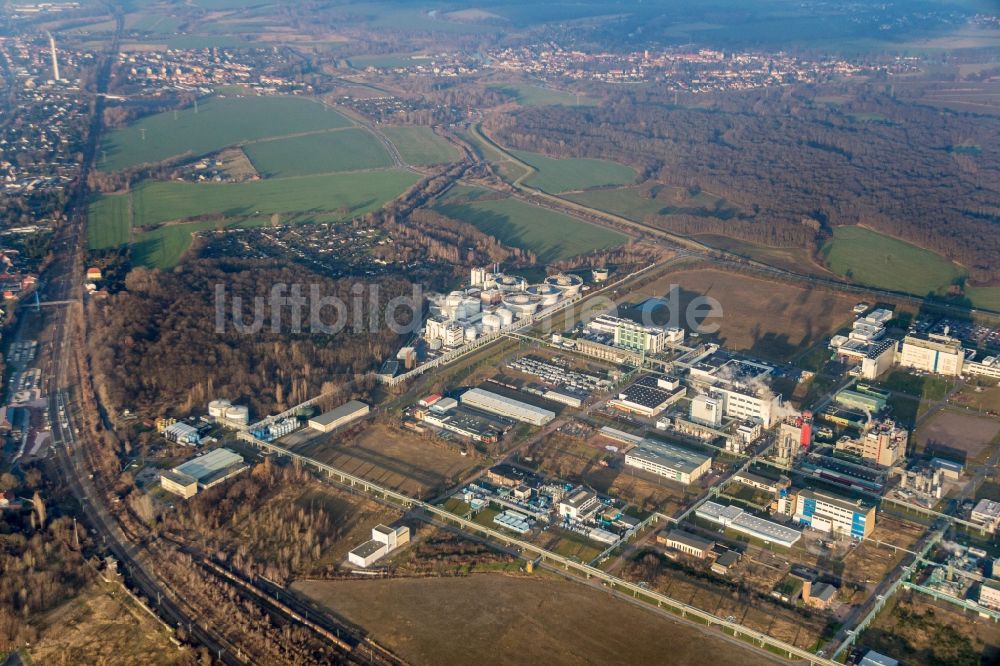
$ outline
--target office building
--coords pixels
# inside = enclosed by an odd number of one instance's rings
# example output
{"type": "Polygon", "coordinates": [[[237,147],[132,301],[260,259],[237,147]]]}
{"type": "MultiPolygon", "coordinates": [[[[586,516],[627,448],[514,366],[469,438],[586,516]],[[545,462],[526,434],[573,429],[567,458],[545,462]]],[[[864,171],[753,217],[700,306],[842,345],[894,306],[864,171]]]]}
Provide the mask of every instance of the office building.
{"type": "Polygon", "coordinates": [[[353,400],[340,406],[335,409],[314,417],[309,420],[309,427],[322,432],[330,432],[341,426],[345,425],[363,417],[370,412],[369,405],[361,401],[353,400]]]}
{"type": "Polygon", "coordinates": [[[866,505],[859,500],[853,501],[822,491],[806,489],[799,492],[796,503],[796,512],[793,517],[796,522],[833,535],[862,539],[868,537],[875,527],[875,507],[866,505]]]}
{"type": "Polygon", "coordinates": [[[945,334],[912,334],[905,337],[902,344],[898,359],[901,366],[927,372],[949,376],[958,376],[962,374],[965,354],[960,341],[949,336],[945,334]]]}
{"type": "Polygon", "coordinates": [[[473,388],[462,394],[460,402],[464,405],[537,426],[545,425],[555,418],[555,412],[498,394],[478,388],[473,388]]]}
{"type": "Polygon", "coordinates": [[[626,453],[625,464],[686,484],[693,482],[708,472],[711,467],[711,457],[673,444],[645,439],[640,444],[626,453]]]}

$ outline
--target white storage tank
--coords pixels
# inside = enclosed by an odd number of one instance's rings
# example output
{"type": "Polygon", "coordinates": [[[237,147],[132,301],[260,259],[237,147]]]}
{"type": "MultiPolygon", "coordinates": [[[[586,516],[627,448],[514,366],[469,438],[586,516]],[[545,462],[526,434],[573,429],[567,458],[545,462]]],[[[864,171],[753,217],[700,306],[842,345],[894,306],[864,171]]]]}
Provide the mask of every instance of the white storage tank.
{"type": "Polygon", "coordinates": [[[538,309],[541,300],[538,296],[522,292],[509,294],[505,297],[503,301],[505,308],[511,311],[519,318],[527,317],[534,314],[538,309]]]}
{"type": "Polygon", "coordinates": [[[600,267],[602,268],[594,268],[592,272],[592,277],[595,282],[603,282],[609,279],[609,270],[606,268],[600,267]]]}
{"type": "Polygon", "coordinates": [[[512,311],[506,308],[501,308],[496,311],[496,315],[500,318],[501,326],[506,327],[512,325],[514,319],[514,315],[512,311]]]}
{"type": "Polygon", "coordinates": [[[223,418],[227,408],[231,407],[231,403],[229,400],[221,399],[211,400],[208,406],[208,413],[211,418],[223,418]]]}
{"type": "Polygon", "coordinates": [[[474,341],[478,336],[478,334],[475,326],[467,326],[464,330],[464,337],[466,341],[474,341]]]}
{"type": "Polygon", "coordinates": [[[461,306],[461,310],[466,318],[473,316],[481,311],[482,301],[477,297],[473,297],[467,296],[462,299],[461,306]]]}
{"type": "Polygon", "coordinates": [[[498,275],[496,278],[496,286],[503,292],[507,293],[524,291],[527,285],[527,281],[522,276],[508,275],[498,275]]]}
{"type": "Polygon", "coordinates": [[[245,425],[249,424],[249,411],[246,406],[238,405],[232,405],[225,410],[225,418],[229,421],[245,425]]]}
{"type": "Polygon", "coordinates": [[[435,338],[429,342],[429,348],[434,351],[437,351],[441,349],[443,345],[441,338],[435,338]]]}
{"type": "Polygon", "coordinates": [[[573,274],[560,273],[545,278],[545,284],[549,285],[557,289],[563,293],[565,297],[570,298],[579,294],[583,285],[583,280],[580,276],[573,274]]]}
{"type": "Polygon", "coordinates": [[[483,328],[485,332],[494,332],[499,330],[501,326],[501,319],[499,315],[495,313],[488,313],[483,315],[481,322],[482,321],[483,328]]]}
{"type": "Polygon", "coordinates": [[[557,288],[546,283],[546,284],[533,285],[528,287],[527,292],[532,295],[538,296],[542,307],[548,307],[555,304],[560,300],[562,293],[557,288]]]}

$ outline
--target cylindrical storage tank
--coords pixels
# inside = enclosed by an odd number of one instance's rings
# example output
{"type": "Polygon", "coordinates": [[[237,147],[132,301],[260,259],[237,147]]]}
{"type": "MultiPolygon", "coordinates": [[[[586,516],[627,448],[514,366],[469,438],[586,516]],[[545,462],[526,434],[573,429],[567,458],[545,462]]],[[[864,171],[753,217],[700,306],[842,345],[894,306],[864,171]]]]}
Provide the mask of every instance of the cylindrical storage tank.
{"type": "Polygon", "coordinates": [[[526,281],[523,277],[512,275],[502,275],[497,276],[496,285],[501,291],[507,293],[524,291],[527,285],[526,281]]]}
{"type": "Polygon", "coordinates": [[[521,318],[532,315],[537,311],[540,303],[540,297],[526,293],[514,293],[506,295],[503,301],[505,308],[511,311],[519,318],[521,318]]]}
{"type": "Polygon", "coordinates": [[[556,304],[559,300],[561,296],[561,292],[553,286],[546,284],[532,285],[527,288],[527,293],[538,296],[542,307],[547,307],[556,304]]]}
{"type": "Polygon", "coordinates": [[[606,268],[595,268],[592,272],[592,277],[595,282],[602,282],[606,281],[609,277],[609,270],[606,268]]]}
{"type": "Polygon", "coordinates": [[[466,296],[462,301],[461,305],[466,317],[468,317],[481,311],[482,301],[477,297],[466,296]]]}
{"type": "Polygon", "coordinates": [[[561,273],[545,278],[545,284],[549,285],[559,290],[568,298],[574,297],[580,293],[583,284],[583,280],[579,275],[561,273]]]}
{"type": "Polygon", "coordinates": [[[467,326],[464,330],[464,337],[466,341],[471,341],[475,340],[478,336],[475,326],[467,326]]]}
{"type": "Polygon", "coordinates": [[[464,294],[460,291],[454,291],[449,293],[445,300],[445,308],[450,314],[454,314],[461,304],[464,297],[464,294]]]}
{"type": "Polygon", "coordinates": [[[482,321],[483,328],[485,332],[494,332],[499,330],[501,326],[501,319],[499,315],[494,313],[483,314],[482,321]]]}
{"type": "Polygon", "coordinates": [[[442,349],[442,342],[440,338],[435,338],[429,342],[429,349],[436,351],[442,349]]]}
{"type": "Polygon", "coordinates": [[[514,319],[514,315],[512,311],[506,308],[501,308],[496,311],[496,315],[500,318],[500,322],[502,327],[506,327],[512,325],[514,319]]]}
{"type": "Polygon", "coordinates": [[[211,418],[220,418],[224,417],[226,409],[230,407],[232,403],[228,400],[219,399],[210,401],[208,407],[208,413],[211,418]]]}
{"type": "Polygon", "coordinates": [[[246,425],[249,423],[249,411],[246,406],[234,405],[225,410],[225,418],[230,421],[246,425]]]}

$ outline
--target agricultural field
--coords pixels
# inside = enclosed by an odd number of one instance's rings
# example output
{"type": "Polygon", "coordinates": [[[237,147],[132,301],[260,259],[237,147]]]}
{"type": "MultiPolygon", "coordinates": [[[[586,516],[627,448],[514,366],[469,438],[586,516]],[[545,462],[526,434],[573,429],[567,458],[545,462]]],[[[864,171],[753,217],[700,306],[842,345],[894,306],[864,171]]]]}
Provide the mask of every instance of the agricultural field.
{"type": "Polygon", "coordinates": [[[255,142],[245,146],[244,150],[257,171],[266,178],[281,178],[391,167],[392,160],[380,141],[365,129],[349,128],[320,133],[255,142]]]}
{"type": "Polygon", "coordinates": [[[147,231],[138,231],[133,239],[132,260],[134,264],[163,270],[170,269],[176,266],[192,244],[195,233],[233,228],[246,228],[268,224],[269,220],[264,217],[225,221],[215,221],[211,220],[196,222],[163,225],[147,231]]]}
{"type": "Polygon", "coordinates": [[[1000,287],[965,287],[965,295],[970,299],[974,306],[1000,312],[1000,287]]]}
{"type": "Polygon", "coordinates": [[[170,635],[164,627],[130,598],[117,584],[97,581],[79,595],[48,613],[40,619],[38,640],[33,641],[26,651],[32,663],[43,664],[103,664],[111,666],[141,663],[160,666],[195,663],[194,656],[188,649],[181,649],[170,642],[170,635]]]}
{"type": "Polygon", "coordinates": [[[144,182],[133,191],[133,222],[135,227],[149,227],[164,223],[208,217],[241,218],[300,212],[337,212],[342,220],[378,209],[416,182],[417,175],[401,170],[386,170],[378,172],[307,176],[280,180],[267,180],[230,184],[224,183],[144,182]]]}
{"type": "Polygon", "coordinates": [[[703,664],[707,658],[719,666],[727,664],[753,666],[776,663],[765,656],[729,642],[721,636],[665,617],[573,582],[549,577],[518,577],[486,574],[462,577],[335,581],[298,581],[292,588],[369,631],[374,639],[414,664],[503,663],[588,664],[627,663],[661,663],[667,652],[676,666],[703,664]],[[459,636],[460,640],[441,640],[442,636],[459,636]]]}
{"type": "Polygon", "coordinates": [[[719,325],[717,337],[727,347],[771,360],[784,361],[833,333],[853,318],[852,308],[858,299],[853,295],[813,288],[710,268],[692,268],[669,272],[661,278],[630,293],[628,297],[631,302],[638,303],[650,297],[667,298],[672,287],[676,286],[679,291],[678,324],[688,326],[685,313],[698,296],[713,297],[718,302],[710,318],[702,320],[705,325],[719,325]]]}
{"type": "Polygon", "coordinates": [[[566,193],[565,198],[592,208],[624,217],[633,220],[642,222],[649,216],[658,214],[663,207],[664,203],[648,195],[648,191],[642,188],[634,187],[622,187],[590,190],[585,192],[566,193]]]}
{"type": "Polygon", "coordinates": [[[964,270],[939,255],[897,239],[855,226],[835,227],[833,239],[822,248],[822,254],[832,271],[857,283],[914,294],[920,296],[941,291],[963,276],[964,270]]]}
{"type": "Polygon", "coordinates": [[[598,99],[561,90],[524,83],[512,83],[500,85],[490,86],[490,89],[513,98],[519,104],[526,107],[559,105],[570,106],[594,106],[600,103],[598,99]]]}
{"type": "Polygon", "coordinates": [[[440,214],[469,223],[486,233],[495,237],[505,244],[534,252],[541,263],[550,263],[596,250],[618,246],[626,241],[627,236],[546,209],[509,199],[463,204],[440,204],[434,207],[440,214]]]}
{"type": "Polygon", "coordinates": [[[130,238],[129,199],[129,194],[106,195],[92,202],[88,208],[87,233],[87,244],[89,249],[94,250],[116,247],[128,243],[130,238]]]}
{"type": "Polygon", "coordinates": [[[929,448],[940,451],[951,452],[955,455],[966,457],[968,461],[982,462],[989,453],[989,446],[1000,434],[1000,421],[990,418],[951,409],[943,409],[937,413],[928,421],[920,426],[915,435],[918,450],[923,451],[929,448]]]}
{"type": "Polygon", "coordinates": [[[510,151],[519,159],[537,170],[525,180],[526,184],[553,194],[573,190],[581,190],[597,187],[630,184],[636,179],[636,171],[630,167],[606,160],[575,158],[560,159],[548,157],[542,154],[523,151],[510,151]]]}
{"type": "Polygon", "coordinates": [[[100,170],[115,171],[143,164],[150,164],[186,155],[194,157],[209,154],[231,145],[273,137],[285,136],[347,127],[351,124],[344,116],[320,103],[301,97],[215,97],[198,102],[197,111],[194,107],[152,115],[113,132],[104,140],[98,162],[100,170]]]}
{"type": "Polygon", "coordinates": [[[373,424],[352,440],[345,442],[327,437],[318,437],[301,447],[296,447],[296,452],[316,459],[355,475],[414,497],[427,497],[457,482],[478,463],[474,458],[461,455],[457,448],[390,426],[373,424]]]}
{"type": "Polygon", "coordinates": [[[433,165],[453,162],[461,158],[461,152],[453,145],[445,139],[435,134],[431,128],[424,126],[398,126],[394,127],[383,127],[382,131],[396,147],[402,158],[407,164],[420,166],[433,165]]]}

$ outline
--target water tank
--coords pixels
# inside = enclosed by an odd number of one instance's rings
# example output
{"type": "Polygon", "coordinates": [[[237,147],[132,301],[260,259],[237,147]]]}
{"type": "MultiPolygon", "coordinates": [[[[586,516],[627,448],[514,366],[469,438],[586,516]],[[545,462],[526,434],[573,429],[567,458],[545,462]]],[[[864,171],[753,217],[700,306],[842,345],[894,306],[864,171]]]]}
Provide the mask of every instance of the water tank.
{"type": "Polygon", "coordinates": [[[467,318],[481,311],[482,301],[477,297],[466,296],[462,300],[460,307],[464,317],[467,318]]]}
{"type": "Polygon", "coordinates": [[[519,318],[521,318],[532,315],[538,310],[540,304],[541,298],[536,295],[520,292],[506,295],[503,300],[504,307],[512,312],[519,318]]]}
{"type": "Polygon", "coordinates": [[[527,281],[523,277],[512,275],[498,275],[496,278],[496,287],[506,293],[524,291],[527,285],[527,281]]]}
{"type": "Polygon", "coordinates": [[[474,341],[478,337],[478,333],[475,326],[467,326],[464,330],[464,337],[466,341],[474,341]]]}
{"type": "Polygon", "coordinates": [[[500,318],[500,322],[502,327],[507,327],[512,325],[514,319],[514,315],[512,311],[505,308],[501,308],[496,311],[496,315],[500,318]]]}
{"type": "Polygon", "coordinates": [[[249,423],[249,411],[246,406],[236,405],[232,405],[225,410],[225,418],[230,421],[245,425],[249,423]]]}
{"type": "Polygon", "coordinates": [[[542,307],[546,307],[556,304],[561,298],[562,292],[552,285],[546,284],[540,284],[538,285],[532,285],[527,288],[527,293],[539,297],[540,301],[542,307]]]}
{"type": "Polygon", "coordinates": [[[436,351],[441,349],[443,344],[441,338],[435,338],[429,342],[429,349],[436,351]]]}
{"type": "Polygon", "coordinates": [[[595,268],[592,272],[592,277],[595,282],[602,282],[606,281],[609,277],[609,270],[606,268],[595,268]]]}
{"type": "Polygon", "coordinates": [[[501,319],[499,315],[495,313],[488,313],[483,315],[482,321],[483,328],[485,332],[494,332],[499,330],[501,326],[501,319]]]}
{"type": "Polygon", "coordinates": [[[221,418],[224,416],[226,409],[230,407],[232,403],[228,400],[222,399],[211,400],[208,406],[208,413],[211,418],[221,418]]]}
{"type": "Polygon", "coordinates": [[[544,283],[557,289],[563,293],[565,297],[570,298],[579,294],[583,285],[583,280],[580,276],[573,274],[562,273],[546,277],[544,283]]]}

